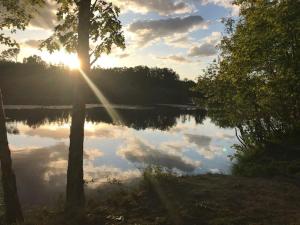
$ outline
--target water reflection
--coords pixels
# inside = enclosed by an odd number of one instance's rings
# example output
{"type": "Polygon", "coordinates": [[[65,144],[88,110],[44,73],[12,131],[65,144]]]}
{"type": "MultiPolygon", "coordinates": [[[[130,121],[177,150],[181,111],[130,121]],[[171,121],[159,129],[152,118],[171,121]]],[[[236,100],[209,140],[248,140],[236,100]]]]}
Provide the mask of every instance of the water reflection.
{"type": "MultiPolygon", "coordinates": [[[[210,119],[205,117],[205,112],[194,109],[189,110],[169,107],[147,107],[142,108],[121,108],[117,109],[124,121],[122,125],[117,122],[113,123],[103,108],[92,108],[88,110],[85,126],[85,150],[84,163],[85,179],[90,190],[105,182],[110,178],[117,178],[123,180],[140,176],[140,168],[150,164],[162,166],[176,171],[180,173],[195,174],[210,172],[229,173],[231,163],[227,156],[233,153],[231,147],[235,142],[234,131],[230,129],[222,129],[211,123],[210,119]]],[[[9,140],[11,146],[15,170],[17,176],[21,202],[28,204],[42,203],[54,200],[53,195],[63,194],[65,189],[67,161],[69,141],[70,113],[69,109],[65,108],[38,109],[34,108],[31,109],[6,109],[8,121],[7,125],[10,129],[9,140]]]]}

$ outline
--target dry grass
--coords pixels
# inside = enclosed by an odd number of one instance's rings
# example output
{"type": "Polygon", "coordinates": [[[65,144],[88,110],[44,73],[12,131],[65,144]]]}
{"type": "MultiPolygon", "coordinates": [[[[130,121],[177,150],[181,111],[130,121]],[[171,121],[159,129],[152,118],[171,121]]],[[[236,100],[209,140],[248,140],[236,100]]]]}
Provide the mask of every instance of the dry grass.
{"type": "MultiPolygon", "coordinates": [[[[246,178],[230,176],[216,175],[206,175],[191,177],[176,177],[169,175],[153,175],[145,177],[140,185],[131,188],[118,184],[111,184],[116,186],[110,191],[103,194],[101,190],[89,201],[85,220],[77,223],[80,224],[96,225],[105,224],[110,225],[114,224],[151,225],[256,225],[300,225],[300,186],[294,180],[280,179],[246,178]]],[[[29,224],[50,225],[66,224],[75,225],[74,220],[66,222],[62,214],[52,213],[47,210],[41,210],[38,212],[30,213],[31,221],[29,224]]]]}

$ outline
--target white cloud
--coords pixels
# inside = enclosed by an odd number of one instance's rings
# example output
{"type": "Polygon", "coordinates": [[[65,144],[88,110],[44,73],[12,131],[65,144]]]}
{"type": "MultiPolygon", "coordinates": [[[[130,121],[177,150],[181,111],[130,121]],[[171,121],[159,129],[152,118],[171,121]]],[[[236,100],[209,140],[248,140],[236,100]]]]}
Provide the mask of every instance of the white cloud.
{"type": "Polygon", "coordinates": [[[217,51],[214,45],[207,43],[205,43],[203,44],[198,47],[195,46],[191,48],[188,55],[192,57],[199,56],[211,56],[216,54],[217,52],[217,51]]]}
{"type": "Polygon", "coordinates": [[[221,33],[219,32],[211,32],[213,33],[209,36],[203,39],[201,44],[198,46],[193,46],[189,51],[188,56],[195,57],[208,56],[212,56],[217,54],[217,49],[216,45],[220,42],[221,38],[221,33]]]}
{"type": "Polygon", "coordinates": [[[200,162],[191,160],[178,153],[160,150],[146,142],[136,138],[128,140],[128,142],[118,150],[117,154],[125,158],[133,163],[143,164],[150,165],[157,165],[165,167],[171,169],[178,169],[184,172],[193,172],[196,168],[200,166],[200,162]]]}
{"type": "Polygon", "coordinates": [[[169,55],[167,56],[159,56],[156,58],[163,60],[167,60],[174,61],[180,63],[190,63],[194,62],[189,59],[181,55],[169,55]]]}

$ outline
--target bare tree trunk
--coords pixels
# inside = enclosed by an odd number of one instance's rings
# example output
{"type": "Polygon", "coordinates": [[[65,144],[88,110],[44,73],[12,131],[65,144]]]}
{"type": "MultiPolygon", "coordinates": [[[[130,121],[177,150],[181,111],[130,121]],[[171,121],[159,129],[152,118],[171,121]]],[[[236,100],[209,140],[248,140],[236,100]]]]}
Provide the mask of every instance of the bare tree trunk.
{"type": "Polygon", "coordinates": [[[6,219],[8,224],[20,223],[24,222],[22,211],[18,196],[16,184],[16,180],[14,172],[12,168],[12,162],[11,155],[8,143],[6,126],[5,121],[6,119],[3,106],[2,95],[0,89],[0,155],[1,167],[2,181],[4,197],[5,209],[5,213],[6,219]]]}
{"type": "Polygon", "coordinates": [[[91,0],[81,0],[79,4],[79,14],[78,37],[78,47],[77,51],[81,64],[81,71],[77,73],[75,79],[73,103],[70,137],[69,158],[68,164],[67,179],[66,202],[66,210],[71,212],[83,209],[85,205],[84,185],[83,168],[83,155],[84,133],[85,111],[85,92],[83,86],[83,79],[80,73],[84,73],[88,75],[90,70],[89,47],[89,38],[90,16],[90,10],[91,0]]]}

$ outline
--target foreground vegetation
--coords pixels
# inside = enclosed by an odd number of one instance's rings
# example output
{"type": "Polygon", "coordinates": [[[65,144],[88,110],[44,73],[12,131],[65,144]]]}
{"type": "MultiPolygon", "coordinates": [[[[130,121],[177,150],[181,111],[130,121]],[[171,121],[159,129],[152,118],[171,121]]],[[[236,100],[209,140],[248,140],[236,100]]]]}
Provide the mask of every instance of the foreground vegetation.
{"type": "Polygon", "coordinates": [[[113,180],[88,198],[86,216],[81,216],[69,218],[63,213],[63,203],[60,209],[38,208],[25,211],[28,225],[51,225],[84,224],[88,225],[105,224],[110,225],[114,224],[165,225],[201,225],[254,225],[284,225],[300,225],[300,183],[293,179],[279,178],[273,179],[253,178],[219,175],[207,175],[178,177],[167,173],[148,171],[144,173],[142,180],[134,185],[129,186],[113,180]]]}
{"type": "Polygon", "coordinates": [[[203,96],[199,104],[204,105],[209,109],[209,115],[217,125],[236,128],[240,144],[235,146],[237,151],[235,157],[237,164],[233,172],[242,175],[252,176],[269,175],[294,175],[300,173],[300,143],[299,139],[300,131],[300,47],[300,2],[292,0],[256,1],[247,0],[236,0],[240,8],[240,16],[237,20],[231,19],[225,20],[226,34],[223,38],[219,47],[221,52],[220,61],[212,64],[206,71],[205,76],[199,78],[197,89],[203,96]]]}

